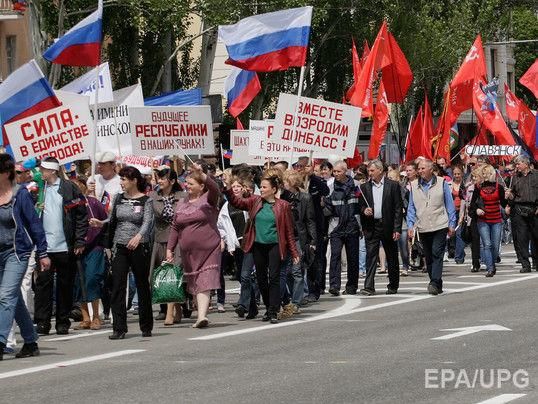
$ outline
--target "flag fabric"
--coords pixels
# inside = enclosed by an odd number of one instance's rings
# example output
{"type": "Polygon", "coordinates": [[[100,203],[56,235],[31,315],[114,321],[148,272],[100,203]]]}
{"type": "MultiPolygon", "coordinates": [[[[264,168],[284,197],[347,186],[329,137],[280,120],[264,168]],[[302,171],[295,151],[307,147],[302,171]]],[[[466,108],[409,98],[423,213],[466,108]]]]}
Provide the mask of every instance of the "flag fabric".
{"type": "Polygon", "coordinates": [[[55,64],[59,64],[71,66],[98,66],[100,63],[100,59],[102,35],[102,21],[103,7],[102,0],[98,0],[98,9],[85,18],[68,31],[52,45],[47,49],[43,55],[45,59],[55,64]]]}
{"type": "Polygon", "coordinates": [[[494,111],[490,111],[482,108],[485,102],[487,97],[482,89],[483,85],[482,81],[477,81],[474,86],[473,95],[473,107],[480,125],[484,126],[488,130],[494,135],[496,143],[500,145],[514,145],[515,142],[497,106],[494,107],[494,111]]]}
{"type": "Polygon", "coordinates": [[[418,157],[422,155],[422,145],[423,127],[422,129],[423,121],[423,111],[421,106],[413,122],[411,123],[407,140],[405,160],[407,162],[412,162],[418,157]]]}
{"type": "Polygon", "coordinates": [[[99,69],[99,103],[113,102],[113,93],[111,76],[108,62],[106,62],[93,69],[61,88],[62,91],[71,92],[83,95],[89,96],[91,105],[95,104],[95,99],[97,84],[97,69],[99,69]]]}
{"type": "Polygon", "coordinates": [[[369,45],[367,40],[364,40],[363,47],[363,52],[360,61],[361,66],[363,65],[367,58],[370,52],[370,50],[369,45]]]}
{"type": "Polygon", "coordinates": [[[225,43],[230,58],[225,63],[247,70],[263,72],[285,70],[291,67],[305,66],[311,28],[312,6],[304,7],[284,10],[248,17],[232,25],[218,26],[219,38],[225,43]]]}
{"type": "Polygon", "coordinates": [[[385,48],[391,63],[382,69],[382,79],[387,95],[387,101],[390,103],[402,103],[413,81],[413,74],[406,58],[393,35],[389,32],[387,32],[388,40],[388,46],[385,48]]]}
{"type": "Polygon", "coordinates": [[[424,118],[422,127],[423,131],[422,140],[422,150],[421,155],[429,159],[433,159],[432,148],[432,140],[434,137],[434,132],[433,117],[431,109],[428,100],[427,96],[425,94],[424,113],[424,118]]]}
{"type": "Polygon", "coordinates": [[[490,82],[482,87],[482,90],[486,96],[484,103],[482,107],[483,110],[487,110],[491,112],[494,112],[497,101],[497,97],[498,85],[499,83],[498,78],[494,77],[490,82]]]}
{"type": "Polygon", "coordinates": [[[450,132],[450,138],[449,142],[450,150],[454,150],[457,146],[459,142],[459,132],[457,123],[453,126],[451,127],[450,132]]]}
{"type": "Polygon", "coordinates": [[[201,88],[194,88],[196,89],[185,90],[181,90],[170,92],[165,93],[158,96],[151,97],[144,99],[144,106],[169,106],[192,105],[190,106],[202,105],[202,92],[201,88]]]}
{"type": "Polygon", "coordinates": [[[355,146],[355,149],[354,154],[352,158],[346,158],[346,162],[348,167],[351,168],[355,168],[362,164],[363,164],[364,160],[363,159],[363,153],[361,153],[358,146],[355,146]]]}
{"type": "Polygon", "coordinates": [[[504,87],[505,91],[506,112],[509,119],[513,121],[517,121],[519,113],[519,99],[512,92],[506,83],[504,87]]]}
{"type": "Polygon", "coordinates": [[[225,82],[225,92],[227,99],[229,112],[233,117],[237,117],[241,112],[245,110],[252,101],[261,90],[261,85],[257,73],[251,71],[243,70],[234,66],[225,82]]]}
{"type": "Polygon", "coordinates": [[[227,159],[231,159],[233,156],[233,150],[231,149],[224,149],[223,157],[227,159]]]}
{"type": "Polygon", "coordinates": [[[244,127],[240,119],[237,116],[236,121],[236,129],[239,130],[244,130],[244,127]]]}
{"type": "Polygon", "coordinates": [[[381,145],[384,139],[388,125],[389,115],[387,96],[385,91],[383,82],[381,82],[378,91],[378,99],[375,108],[372,130],[372,134],[367,157],[370,160],[378,158],[380,153],[381,145]]]}
{"type": "Polygon", "coordinates": [[[522,85],[526,87],[533,93],[536,98],[538,98],[538,57],[531,66],[521,77],[519,81],[522,85]]]}
{"type": "Polygon", "coordinates": [[[352,38],[352,57],[353,79],[353,83],[351,87],[347,91],[345,96],[345,100],[350,100],[353,94],[355,88],[355,84],[358,80],[362,66],[361,61],[358,54],[354,38],[352,38]]]}
{"type": "Polygon", "coordinates": [[[538,150],[537,146],[536,133],[536,117],[528,107],[522,100],[518,100],[518,129],[519,135],[525,143],[531,150],[535,156],[538,150]]]}
{"type": "MultiPolygon", "coordinates": [[[[23,118],[57,107],[61,105],[50,85],[41,71],[35,60],[31,60],[12,73],[0,85],[0,121],[4,125],[23,118]]],[[[4,146],[8,146],[9,142],[4,130],[2,130],[4,146]]]]}
{"type": "Polygon", "coordinates": [[[454,115],[451,110],[452,103],[450,97],[451,91],[450,86],[444,95],[443,112],[439,118],[435,132],[436,134],[432,141],[435,150],[434,157],[443,157],[446,161],[450,161],[450,129],[457,121],[457,115],[454,119],[454,115]]]}

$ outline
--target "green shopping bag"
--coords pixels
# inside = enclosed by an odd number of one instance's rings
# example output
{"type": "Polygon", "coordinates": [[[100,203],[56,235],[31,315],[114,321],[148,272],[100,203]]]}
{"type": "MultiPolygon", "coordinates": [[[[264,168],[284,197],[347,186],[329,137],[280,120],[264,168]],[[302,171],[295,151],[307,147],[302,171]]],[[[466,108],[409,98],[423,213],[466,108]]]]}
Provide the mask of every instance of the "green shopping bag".
{"type": "Polygon", "coordinates": [[[152,276],[152,304],[173,303],[181,303],[185,301],[185,292],[182,284],[183,280],[183,271],[181,267],[167,262],[163,262],[162,265],[154,269],[152,276]]]}

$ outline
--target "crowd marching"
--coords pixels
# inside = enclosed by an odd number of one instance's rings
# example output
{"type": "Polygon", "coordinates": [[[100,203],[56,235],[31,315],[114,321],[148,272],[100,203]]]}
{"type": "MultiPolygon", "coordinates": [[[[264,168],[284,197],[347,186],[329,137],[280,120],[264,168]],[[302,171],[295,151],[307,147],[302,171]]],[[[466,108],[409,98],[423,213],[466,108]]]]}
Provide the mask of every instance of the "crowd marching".
{"type": "Polygon", "coordinates": [[[345,161],[311,161],[305,156],[289,167],[286,162],[267,163],[264,168],[240,165],[222,171],[200,159],[186,166],[180,159],[143,174],[136,167],[117,165],[114,153],[106,152],[97,154],[97,174],[68,172],[54,158],[48,157],[30,167],[27,162],[15,163],[9,155],[0,153],[0,355],[14,352],[15,322],[25,343],[15,356],[21,358],[39,355],[38,336],[50,334],[53,315],[57,335],[69,334],[72,318],[78,318],[74,330],[99,330],[105,322],[112,320],[112,340],[123,339],[128,330],[128,310],[136,306],[142,337],[151,337],[154,324],[151,272],[164,261],[183,267],[187,301],[162,304],[155,320],[171,325],[196,312],[195,328],[207,328],[212,296],[216,294],[218,312],[226,311],[224,274],[231,266],[241,289],[235,308],[238,319],[255,319],[262,310],[261,320],[275,324],[302,312],[301,308],[318,300],[322,294],[376,295],[375,273],[389,273],[385,294],[398,294],[400,277],[417,270],[429,274],[428,294],[443,294],[443,263],[453,259],[457,265],[466,263],[465,245],[470,245],[471,259],[467,261],[471,272],[485,271],[486,278],[495,276],[502,243],[512,238],[522,273],[538,269],[538,174],[527,157],[520,155],[507,164],[494,164],[484,157],[466,156],[450,167],[443,158],[433,161],[421,158],[398,167],[375,160],[350,168],[345,161]],[[341,285],[343,267],[348,275],[346,285],[341,285]]]}

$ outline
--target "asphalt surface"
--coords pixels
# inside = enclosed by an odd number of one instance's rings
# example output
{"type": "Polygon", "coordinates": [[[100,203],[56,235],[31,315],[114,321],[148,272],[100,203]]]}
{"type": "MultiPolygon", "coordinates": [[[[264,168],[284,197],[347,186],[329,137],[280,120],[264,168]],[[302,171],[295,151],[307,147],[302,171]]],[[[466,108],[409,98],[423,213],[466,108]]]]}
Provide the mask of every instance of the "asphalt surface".
{"type": "MultiPolygon", "coordinates": [[[[141,338],[135,316],[130,315],[130,331],[124,341],[109,341],[110,325],[98,332],[71,331],[68,339],[58,340],[54,334],[40,338],[41,357],[14,360],[12,355],[6,355],[0,365],[0,396],[5,403],[64,402],[91,403],[145,403],[149,402],[180,403],[214,402],[225,403],[313,403],[468,403],[491,402],[537,403],[538,399],[537,324],[536,319],[538,273],[520,274],[513,252],[507,247],[495,278],[485,278],[484,273],[470,274],[468,265],[445,264],[445,294],[433,297],[426,293],[427,275],[415,272],[402,279],[399,294],[394,296],[382,295],[386,281],[385,274],[376,277],[377,296],[369,298],[354,296],[330,297],[324,294],[319,302],[308,306],[291,320],[268,326],[259,319],[238,321],[230,304],[224,314],[210,313],[211,327],[203,330],[191,329],[193,320],[185,319],[178,325],[167,327],[156,321],[153,338],[141,338]],[[501,329],[470,333],[468,327],[485,327],[501,329]]],[[[238,295],[228,294],[227,301],[234,301],[238,295]]]]}

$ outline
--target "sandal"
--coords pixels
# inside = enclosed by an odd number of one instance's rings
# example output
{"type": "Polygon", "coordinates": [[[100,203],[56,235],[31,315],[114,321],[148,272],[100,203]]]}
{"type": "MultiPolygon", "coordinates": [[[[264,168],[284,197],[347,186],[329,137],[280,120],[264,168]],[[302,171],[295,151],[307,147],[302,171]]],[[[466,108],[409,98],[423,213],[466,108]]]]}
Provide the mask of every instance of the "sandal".
{"type": "Polygon", "coordinates": [[[204,319],[199,320],[194,324],[193,324],[192,328],[204,328],[208,327],[209,323],[208,319],[206,318],[202,318],[204,319]]]}

